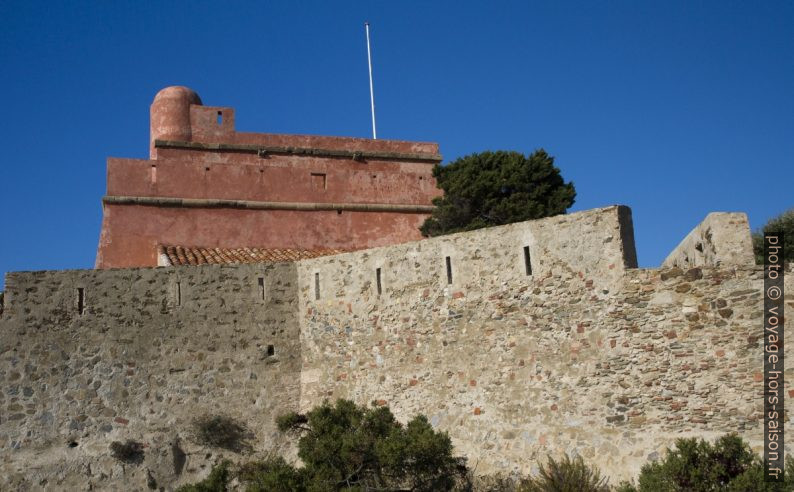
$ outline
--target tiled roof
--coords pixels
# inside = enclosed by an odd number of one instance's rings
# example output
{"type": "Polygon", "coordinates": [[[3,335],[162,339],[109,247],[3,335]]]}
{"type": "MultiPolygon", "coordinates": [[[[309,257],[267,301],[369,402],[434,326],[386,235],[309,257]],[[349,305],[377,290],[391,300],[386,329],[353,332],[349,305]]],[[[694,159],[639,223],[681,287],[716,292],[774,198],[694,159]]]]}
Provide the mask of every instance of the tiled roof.
{"type": "Polygon", "coordinates": [[[261,263],[274,262],[288,262],[342,253],[347,251],[328,248],[307,250],[263,248],[210,248],[160,245],[158,248],[159,266],[185,265],[216,264],[261,263]]]}

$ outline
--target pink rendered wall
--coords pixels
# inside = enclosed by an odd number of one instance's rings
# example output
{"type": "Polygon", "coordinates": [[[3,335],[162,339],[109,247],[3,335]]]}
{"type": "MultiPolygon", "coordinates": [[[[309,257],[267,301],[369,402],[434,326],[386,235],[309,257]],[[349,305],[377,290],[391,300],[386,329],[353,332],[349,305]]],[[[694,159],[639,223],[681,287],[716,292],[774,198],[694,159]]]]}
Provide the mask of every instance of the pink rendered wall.
{"type": "MultiPolygon", "coordinates": [[[[107,195],[111,197],[151,197],[268,202],[406,205],[428,206],[439,193],[432,175],[432,165],[439,160],[437,144],[431,143],[316,136],[239,133],[234,129],[234,108],[201,106],[199,95],[184,87],[170,87],[157,94],[151,108],[151,160],[108,158],[107,195]],[[176,148],[155,144],[162,139],[188,144],[219,144],[237,146],[274,147],[353,152],[378,152],[381,156],[354,160],[352,156],[298,155],[292,152],[255,153],[238,149],[176,148]]],[[[232,208],[185,208],[169,206],[104,203],[102,228],[96,262],[97,268],[157,266],[156,245],[161,244],[210,247],[260,247],[306,249],[328,247],[352,250],[393,244],[420,239],[418,228],[428,215],[414,212],[255,210],[232,208]]]]}
{"type": "Polygon", "coordinates": [[[132,205],[105,204],[103,208],[104,215],[96,268],[113,268],[157,265],[157,244],[194,245],[209,247],[234,247],[251,246],[273,248],[295,248],[302,249],[325,248],[354,249],[382,246],[420,239],[418,228],[428,215],[422,214],[376,212],[318,211],[263,210],[176,208],[132,205]]]}

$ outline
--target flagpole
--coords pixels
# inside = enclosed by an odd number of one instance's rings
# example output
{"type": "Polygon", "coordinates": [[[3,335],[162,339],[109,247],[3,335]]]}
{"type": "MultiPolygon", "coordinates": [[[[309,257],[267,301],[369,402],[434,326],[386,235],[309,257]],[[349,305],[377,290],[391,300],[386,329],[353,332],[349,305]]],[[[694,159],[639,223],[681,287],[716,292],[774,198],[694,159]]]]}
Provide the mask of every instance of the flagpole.
{"type": "Polygon", "coordinates": [[[377,139],[376,132],[375,112],[374,99],[373,79],[372,74],[371,49],[370,47],[369,22],[365,22],[366,37],[367,43],[368,64],[369,70],[369,79],[370,93],[371,105],[372,125],[373,139],[377,139]]]}

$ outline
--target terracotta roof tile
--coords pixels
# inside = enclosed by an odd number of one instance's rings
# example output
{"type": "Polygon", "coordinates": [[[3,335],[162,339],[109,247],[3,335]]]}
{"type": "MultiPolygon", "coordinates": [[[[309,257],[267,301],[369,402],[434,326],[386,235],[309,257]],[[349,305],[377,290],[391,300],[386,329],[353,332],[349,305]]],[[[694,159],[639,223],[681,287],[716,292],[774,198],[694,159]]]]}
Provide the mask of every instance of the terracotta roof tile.
{"type": "Polygon", "coordinates": [[[341,249],[323,248],[307,250],[270,248],[209,248],[180,246],[158,245],[158,252],[162,265],[166,266],[177,265],[224,264],[255,263],[280,262],[289,262],[343,253],[347,251],[341,249]]]}

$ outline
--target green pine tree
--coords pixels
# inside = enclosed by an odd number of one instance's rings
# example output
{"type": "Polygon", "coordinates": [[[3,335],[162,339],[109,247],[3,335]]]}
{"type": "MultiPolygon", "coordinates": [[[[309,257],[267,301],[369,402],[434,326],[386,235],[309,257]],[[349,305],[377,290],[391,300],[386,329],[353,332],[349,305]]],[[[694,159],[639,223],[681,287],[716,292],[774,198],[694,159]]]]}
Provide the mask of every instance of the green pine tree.
{"type": "Polygon", "coordinates": [[[565,183],[558,168],[554,167],[554,158],[540,148],[527,157],[518,152],[501,151],[473,154],[459,159],[445,166],[436,165],[432,171],[439,188],[444,191],[444,195],[433,200],[436,209],[420,228],[423,236],[435,236],[563,214],[574,202],[576,192],[572,182],[565,183]]]}

